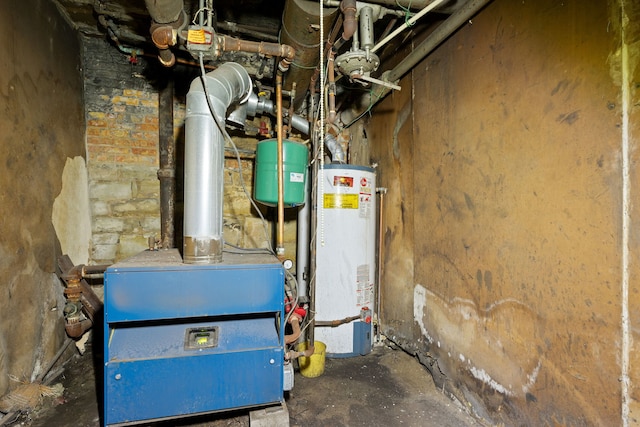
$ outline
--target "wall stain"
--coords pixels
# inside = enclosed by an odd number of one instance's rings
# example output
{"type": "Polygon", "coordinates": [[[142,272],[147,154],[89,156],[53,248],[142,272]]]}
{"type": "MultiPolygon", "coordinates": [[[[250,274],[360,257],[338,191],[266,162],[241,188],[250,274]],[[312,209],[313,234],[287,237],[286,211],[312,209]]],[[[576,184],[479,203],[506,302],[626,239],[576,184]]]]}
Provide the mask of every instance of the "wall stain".
{"type": "Polygon", "coordinates": [[[558,92],[562,90],[562,91],[566,90],[569,84],[569,81],[566,79],[562,79],[564,80],[559,81],[555,88],[551,91],[550,95],[553,96],[557,94],[558,92]]]}
{"type": "Polygon", "coordinates": [[[570,125],[571,125],[577,121],[579,117],[579,114],[580,110],[576,110],[572,112],[560,114],[556,119],[557,122],[562,123],[566,123],[570,125]]]}

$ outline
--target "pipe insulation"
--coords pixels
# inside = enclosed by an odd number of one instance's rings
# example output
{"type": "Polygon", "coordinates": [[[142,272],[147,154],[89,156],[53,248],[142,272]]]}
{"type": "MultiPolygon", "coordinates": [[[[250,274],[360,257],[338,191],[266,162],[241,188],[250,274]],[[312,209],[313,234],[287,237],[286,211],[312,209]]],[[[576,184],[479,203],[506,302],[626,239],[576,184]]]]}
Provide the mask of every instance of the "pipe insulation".
{"type": "Polygon", "coordinates": [[[145,0],[146,7],[153,21],[159,24],[167,24],[177,21],[184,7],[184,4],[182,0],[145,0]]]}
{"type": "Polygon", "coordinates": [[[183,257],[186,264],[210,264],[222,261],[223,239],[223,199],[224,137],[217,123],[224,125],[226,111],[233,102],[244,102],[251,92],[252,82],[246,70],[240,64],[229,62],[206,74],[204,78],[198,78],[193,81],[187,95],[185,127],[184,226],[183,257]],[[210,104],[216,119],[212,115],[203,84],[205,82],[210,104]]]}
{"type": "Polygon", "coordinates": [[[284,8],[280,38],[280,42],[291,46],[295,49],[295,56],[289,70],[284,77],[283,90],[290,90],[296,82],[296,95],[293,101],[295,111],[302,106],[307,91],[314,71],[319,62],[318,51],[322,40],[326,40],[330,25],[338,14],[338,8],[332,8],[319,14],[319,5],[316,1],[302,0],[286,0],[284,8]],[[320,26],[327,29],[321,31],[320,26]],[[322,25],[319,24],[322,19],[322,25]]]}

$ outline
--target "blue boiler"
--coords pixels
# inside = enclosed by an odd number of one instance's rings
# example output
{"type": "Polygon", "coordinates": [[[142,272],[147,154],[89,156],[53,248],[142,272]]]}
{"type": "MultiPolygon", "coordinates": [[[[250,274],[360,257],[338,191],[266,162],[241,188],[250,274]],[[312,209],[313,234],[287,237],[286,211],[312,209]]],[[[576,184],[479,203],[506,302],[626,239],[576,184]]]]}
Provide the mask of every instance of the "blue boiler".
{"type": "Polygon", "coordinates": [[[204,265],[184,264],[177,249],[156,251],[146,251],[109,267],[105,272],[104,325],[104,425],[109,426],[126,425],[226,410],[283,403],[284,323],[284,269],[274,256],[263,254],[226,254],[222,263],[204,265]]]}

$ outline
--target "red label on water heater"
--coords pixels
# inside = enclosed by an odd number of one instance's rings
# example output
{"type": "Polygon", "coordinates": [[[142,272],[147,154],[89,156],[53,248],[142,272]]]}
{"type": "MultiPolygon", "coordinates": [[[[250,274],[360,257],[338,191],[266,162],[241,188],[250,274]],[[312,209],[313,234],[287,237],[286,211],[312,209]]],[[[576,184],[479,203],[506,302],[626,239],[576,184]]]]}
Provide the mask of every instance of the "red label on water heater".
{"type": "Polygon", "coordinates": [[[334,176],[334,180],[333,184],[334,186],[345,187],[353,187],[353,181],[354,181],[353,177],[339,176],[334,176]]]}

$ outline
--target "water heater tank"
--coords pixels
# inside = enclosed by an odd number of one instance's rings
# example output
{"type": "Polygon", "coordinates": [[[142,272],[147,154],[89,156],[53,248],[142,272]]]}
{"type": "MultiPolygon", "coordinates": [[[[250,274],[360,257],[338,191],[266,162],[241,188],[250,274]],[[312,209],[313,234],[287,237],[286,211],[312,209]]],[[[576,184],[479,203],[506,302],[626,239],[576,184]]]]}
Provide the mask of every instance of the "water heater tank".
{"type": "Polygon", "coordinates": [[[316,320],[320,322],[338,320],[365,314],[363,318],[334,327],[316,326],[315,339],[326,344],[327,357],[347,357],[366,354],[371,351],[373,333],[370,318],[374,306],[376,237],[375,174],[372,168],[362,166],[330,164],[325,166],[318,178],[318,227],[316,238],[316,320]]]}

